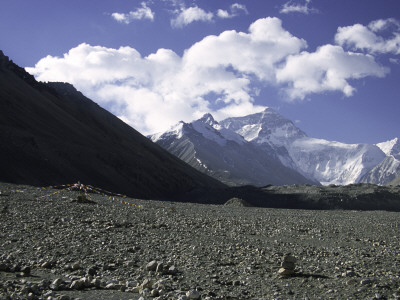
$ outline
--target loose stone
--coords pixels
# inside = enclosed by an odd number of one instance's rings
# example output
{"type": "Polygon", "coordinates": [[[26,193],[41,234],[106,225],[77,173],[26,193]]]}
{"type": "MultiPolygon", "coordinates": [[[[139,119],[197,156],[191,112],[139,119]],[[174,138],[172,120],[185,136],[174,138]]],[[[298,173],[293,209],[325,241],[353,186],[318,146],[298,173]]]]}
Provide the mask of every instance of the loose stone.
{"type": "Polygon", "coordinates": [[[173,275],[175,275],[177,272],[177,270],[175,266],[171,266],[168,270],[168,274],[173,275]]]}
{"type": "Polygon", "coordinates": [[[195,300],[200,298],[200,293],[196,290],[191,290],[187,292],[186,295],[188,299],[193,299],[195,300]]]}
{"type": "Polygon", "coordinates": [[[146,270],[151,271],[156,271],[157,267],[157,265],[158,265],[156,261],[155,260],[150,262],[146,265],[146,270]]]}
{"type": "Polygon", "coordinates": [[[289,253],[284,256],[281,264],[281,268],[278,270],[278,274],[281,276],[289,276],[294,274],[295,272],[295,264],[297,260],[294,256],[289,253]]]}
{"type": "Polygon", "coordinates": [[[79,290],[84,288],[84,282],[81,280],[74,280],[71,284],[70,288],[75,290],[79,290]]]}

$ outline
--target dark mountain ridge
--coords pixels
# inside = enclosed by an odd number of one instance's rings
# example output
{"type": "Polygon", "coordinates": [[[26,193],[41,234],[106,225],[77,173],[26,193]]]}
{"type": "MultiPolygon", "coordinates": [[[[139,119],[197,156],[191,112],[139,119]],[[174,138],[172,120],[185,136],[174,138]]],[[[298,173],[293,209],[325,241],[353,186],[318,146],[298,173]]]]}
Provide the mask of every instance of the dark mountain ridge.
{"type": "Polygon", "coordinates": [[[202,174],[150,141],[135,130],[76,90],[72,85],[65,83],[39,83],[22,68],[16,65],[0,51],[0,181],[41,186],[81,182],[134,197],[160,199],[172,198],[197,189],[224,188],[223,184],[202,174]]]}

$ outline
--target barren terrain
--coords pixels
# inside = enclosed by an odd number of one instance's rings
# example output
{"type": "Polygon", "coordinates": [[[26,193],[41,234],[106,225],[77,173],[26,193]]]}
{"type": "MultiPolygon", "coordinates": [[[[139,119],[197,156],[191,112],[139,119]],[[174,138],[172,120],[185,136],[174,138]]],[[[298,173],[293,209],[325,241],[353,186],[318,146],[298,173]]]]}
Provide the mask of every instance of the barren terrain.
{"type": "Polygon", "coordinates": [[[240,201],[230,201],[231,205],[210,205],[172,202],[148,201],[98,194],[87,194],[88,201],[75,201],[84,194],[77,191],[46,189],[0,183],[0,299],[140,299],[250,299],[400,299],[400,213],[383,211],[305,210],[244,207],[240,201]],[[286,253],[292,253],[297,259],[295,275],[281,278],[277,272],[286,253]]]}

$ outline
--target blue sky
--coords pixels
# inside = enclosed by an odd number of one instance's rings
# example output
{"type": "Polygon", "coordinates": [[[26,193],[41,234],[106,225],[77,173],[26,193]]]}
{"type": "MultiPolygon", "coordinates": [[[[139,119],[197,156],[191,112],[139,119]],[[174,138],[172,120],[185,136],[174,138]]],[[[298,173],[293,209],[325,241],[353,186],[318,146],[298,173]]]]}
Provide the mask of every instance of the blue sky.
{"type": "Polygon", "coordinates": [[[218,119],[258,112],[268,105],[293,121],[310,136],[350,143],[378,143],[400,136],[400,2],[396,0],[294,0],[290,1],[166,0],[131,1],[123,0],[67,0],[3,0],[0,15],[0,49],[20,66],[26,67],[40,81],[68,81],[86,95],[121,118],[144,134],[165,130],[180,120],[190,121],[209,111],[218,119]]]}

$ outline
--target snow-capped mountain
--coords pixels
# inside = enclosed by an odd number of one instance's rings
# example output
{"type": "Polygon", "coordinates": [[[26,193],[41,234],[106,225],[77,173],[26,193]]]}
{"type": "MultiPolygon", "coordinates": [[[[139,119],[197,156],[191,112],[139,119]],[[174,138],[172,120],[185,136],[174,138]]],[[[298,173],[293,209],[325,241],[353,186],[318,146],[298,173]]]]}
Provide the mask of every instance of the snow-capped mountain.
{"type": "Polygon", "coordinates": [[[209,113],[202,118],[189,124],[181,122],[167,132],[153,135],[152,140],[198,169],[223,181],[233,181],[237,184],[250,183],[255,185],[272,184],[304,183],[304,177],[314,183],[343,185],[361,182],[380,184],[386,184],[400,174],[400,142],[398,138],[374,145],[368,144],[348,144],[309,137],[291,121],[269,107],[262,112],[242,117],[235,117],[216,122],[209,113]]]}
{"type": "Polygon", "coordinates": [[[270,108],[267,108],[265,111],[244,117],[232,118],[221,121],[220,124],[226,128],[231,129],[240,134],[248,141],[261,146],[268,145],[276,150],[277,155],[283,164],[296,170],[311,180],[315,180],[325,185],[332,184],[338,184],[340,185],[358,182],[370,170],[385,159],[386,155],[378,146],[365,144],[347,144],[319,139],[309,137],[289,120],[285,118],[270,108]]]}
{"type": "Polygon", "coordinates": [[[259,144],[267,143],[276,146],[287,146],[296,140],[307,136],[304,132],[297,127],[292,122],[276,112],[272,108],[267,108],[262,112],[242,117],[227,118],[219,123],[225,128],[230,129],[243,136],[246,141],[253,141],[259,144]]]}
{"type": "Polygon", "coordinates": [[[181,122],[174,126],[166,132],[157,134],[150,136],[151,140],[197,169],[226,183],[233,185],[239,185],[250,184],[258,186],[263,186],[269,184],[277,185],[298,183],[301,184],[315,184],[316,182],[306,178],[295,170],[284,166],[277,157],[273,148],[266,145],[262,147],[247,141],[239,134],[232,130],[221,126],[210,114],[206,114],[202,118],[191,123],[187,123],[181,122]]]}
{"type": "Polygon", "coordinates": [[[394,156],[400,159],[400,142],[399,138],[395,138],[391,140],[389,140],[389,141],[376,144],[387,156],[394,156]]]}
{"type": "Polygon", "coordinates": [[[369,183],[374,183],[384,185],[390,182],[400,175],[400,142],[398,138],[385,142],[376,144],[386,155],[386,158],[361,178],[360,182],[369,183]]]}

